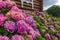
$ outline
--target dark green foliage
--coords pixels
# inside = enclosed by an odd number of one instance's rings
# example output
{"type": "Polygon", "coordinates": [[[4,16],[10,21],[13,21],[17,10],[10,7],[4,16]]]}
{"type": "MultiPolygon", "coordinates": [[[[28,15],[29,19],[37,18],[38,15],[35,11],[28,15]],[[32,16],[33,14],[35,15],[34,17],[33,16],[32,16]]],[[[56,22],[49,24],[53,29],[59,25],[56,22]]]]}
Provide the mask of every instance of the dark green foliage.
{"type": "Polygon", "coordinates": [[[24,40],[29,40],[29,39],[25,34],[21,35],[24,37],[24,40]]]}
{"type": "Polygon", "coordinates": [[[0,34],[2,35],[6,35],[7,37],[8,33],[3,27],[0,27],[0,34]]]}
{"type": "Polygon", "coordinates": [[[60,26],[56,26],[54,29],[57,31],[60,30],[60,26]]]}
{"type": "Polygon", "coordinates": [[[0,13],[7,14],[5,13],[9,12],[10,9],[8,8],[2,8],[0,11],[2,12],[0,13]]]}
{"type": "Polygon", "coordinates": [[[9,15],[8,20],[16,21],[15,22],[17,21],[15,20],[11,17],[9,15]]]}
{"type": "Polygon", "coordinates": [[[42,30],[41,26],[37,23],[37,28],[41,34],[42,30]]]}
{"type": "Polygon", "coordinates": [[[34,16],[34,20],[36,20],[39,24],[40,26],[42,23],[42,18],[41,20],[38,16],[34,16]]]}
{"type": "Polygon", "coordinates": [[[57,39],[60,40],[60,38],[57,39]]]}
{"type": "Polygon", "coordinates": [[[0,25],[0,35],[11,37],[14,35],[10,33],[2,27],[0,25]]]}
{"type": "Polygon", "coordinates": [[[39,36],[34,40],[47,40],[45,38],[40,35],[41,36],[39,36]]]}
{"type": "Polygon", "coordinates": [[[57,17],[60,17],[60,6],[54,5],[52,7],[48,8],[47,12],[49,12],[47,13],[57,17]]]}

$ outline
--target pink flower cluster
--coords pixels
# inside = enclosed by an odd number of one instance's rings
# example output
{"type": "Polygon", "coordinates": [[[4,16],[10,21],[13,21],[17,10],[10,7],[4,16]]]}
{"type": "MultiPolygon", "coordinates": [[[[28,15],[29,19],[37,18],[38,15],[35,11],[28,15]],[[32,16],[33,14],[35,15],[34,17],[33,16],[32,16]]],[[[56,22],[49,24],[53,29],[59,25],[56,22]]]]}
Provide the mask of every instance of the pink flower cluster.
{"type": "Polygon", "coordinates": [[[12,36],[11,40],[23,40],[25,39],[21,36],[19,35],[15,35],[13,36],[12,36]]]}
{"type": "Polygon", "coordinates": [[[15,2],[11,1],[6,1],[8,0],[2,1],[4,0],[0,1],[0,8],[7,8],[5,7],[11,8],[12,6],[16,6],[15,2]]]}
{"type": "Polygon", "coordinates": [[[8,40],[10,39],[6,36],[0,36],[0,40],[8,40]]]}
{"type": "Polygon", "coordinates": [[[6,36],[0,36],[0,40],[23,40],[25,39],[21,36],[19,35],[15,35],[11,37],[13,38],[10,39],[6,36]]]}
{"type": "MultiPolygon", "coordinates": [[[[13,33],[17,31],[18,33],[23,34],[27,34],[27,37],[31,40],[32,40],[38,36],[39,35],[40,35],[38,31],[37,32],[38,28],[37,30],[35,22],[34,20],[31,16],[26,14],[27,13],[22,12],[22,10],[15,6],[17,5],[13,2],[11,1],[5,1],[7,0],[3,1],[4,0],[0,1],[0,8],[7,8],[5,7],[11,8],[10,11],[5,14],[0,14],[0,26],[2,26],[3,24],[3,26],[8,32],[13,33]],[[10,20],[7,18],[11,17],[13,19],[10,20]],[[28,33],[29,33],[29,34],[28,35],[28,33]]],[[[24,38],[23,37],[18,35],[13,35],[15,36],[12,36],[11,40],[24,40],[24,38]]],[[[8,40],[10,39],[4,36],[2,36],[1,40],[8,40]]]]}
{"type": "Polygon", "coordinates": [[[4,28],[11,33],[15,32],[17,29],[15,22],[11,21],[6,21],[4,25],[4,28]]]}
{"type": "Polygon", "coordinates": [[[4,22],[7,18],[6,16],[0,13],[0,25],[3,26],[4,22]]]}
{"type": "Polygon", "coordinates": [[[50,34],[46,33],[48,34],[45,34],[45,36],[46,40],[50,40],[50,34]]]}

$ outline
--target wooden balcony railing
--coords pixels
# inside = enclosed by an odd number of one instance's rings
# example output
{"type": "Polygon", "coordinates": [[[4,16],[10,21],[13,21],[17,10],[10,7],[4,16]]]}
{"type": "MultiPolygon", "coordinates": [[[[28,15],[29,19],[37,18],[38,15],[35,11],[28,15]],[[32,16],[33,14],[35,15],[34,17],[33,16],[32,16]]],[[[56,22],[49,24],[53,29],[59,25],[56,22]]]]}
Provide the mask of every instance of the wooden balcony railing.
{"type": "MultiPolygon", "coordinates": [[[[23,7],[22,9],[21,2],[20,0],[11,0],[15,2],[16,2],[18,8],[19,6],[20,9],[27,10],[31,10],[32,12],[32,5],[25,2],[24,3],[23,7]]],[[[43,2],[42,1],[44,0],[34,0],[34,10],[38,11],[42,11],[43,9],[43,2]]]]}

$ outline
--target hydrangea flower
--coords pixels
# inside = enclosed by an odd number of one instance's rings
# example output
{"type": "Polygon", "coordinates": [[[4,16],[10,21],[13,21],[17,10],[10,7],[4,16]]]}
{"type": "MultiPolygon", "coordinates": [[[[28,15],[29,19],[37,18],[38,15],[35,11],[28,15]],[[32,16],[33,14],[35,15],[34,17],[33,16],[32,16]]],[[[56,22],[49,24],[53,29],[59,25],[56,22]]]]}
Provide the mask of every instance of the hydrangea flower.
{"type": "Polygon", "coordinates": [[[40,35],[38,31],[35,31],[30,25],[27,29],[27,30],[29,33],[30,34],[26,36],[31,40],[32,40],[38,36],[39,35],[40,35]]]}
{"type": "Polygon", "coordinates": [[[4,0],[0,0],[0,2],[2,1],[4,0]]]}
{"type": "Polygon", "coordinates": [[[36,16],[36,13],[32,12],[32,15],[35,16],[36,16]]]}
{"type": "Polygon", "coordinates": [[[26,36],[30,39],[28,40],[33,40],[33,39],[32,35],[30,35],[26,36]]]}
{"type": "Polygon", "coordinates": [[[26,15],[22,10],[15,6],[13,6],[10,11],[14,12],[12,11],[17,12],[18,12],[24,16],[25,17],[27,17],[27,13],[26,15]]]}
{"type": "Polygon", "coordinates": [[[11,40],[6,36],[0,36],[0,40],[11,40]]]}
{"type": "Polygon", "coordinates": [[[50,30],[53,30],[54,28],[54,26],[53,25],[49,25],[50,30]]]}
{"type": "Polygon", "coordinates": [[[59,25],[59,22],[54,22],[54,25],[57,26],[59,25]]]}
{"type": "Polygon", "coordinates": [[[47,24],[47,20],[45,19],[44,18],[43,23],[47,24]]]}
{"type": "Polygon", "coordinates": [[[9,1],[0,1],[0,8],[4,8],[7,7],[11,8],[12,6],[16,6],[15,2],[9,1]]]}
{"type": "Polygon", "coordinates": [[[30,17],[26,17],[25,21],[29,24],[35,23],[34,22],[33,18],[29,16],[30,17]]]}
{"type": "Polygon", "coordinates": [[[12,11],[11,13],[11,11],[9,12],[5,15],[10,16],[15,20],[18,21],[25,18],[23,15],[18,12],[16,12],[12,11]]]}
{"type": "Polygon", "coordinates": [[[39,32],[35,23],[31,24],[31,26],[34,30],[39,32]]]}
{"type": "Polygon", "coordinates": [[[29,32],[33,30],[35,30],[29,25],[28,24],[27,31],[29,32]]]}
{"type": "Polygon", "coordinates": [[[1,0],[0,2],[0,8],[4,7],[3,6],[3,2],[1,0]]]}
{"type": "Polygon", "coordinates": [[[30,24],[33,29],[37,31],[38,31],[36,27],[35,20],[32,20],[34,19],[30,16],[28,16],[28,18],[27,16],[25,20],[26,22],[26,23],[30,24]]]}
{"type": "Polygon", "coordinates": [[[31,34],[33,38],[35,38],[39,35],[40,35],[38,31],[31,30],[29,33],[31,34]]]}
{"type": "Polygon", "coordinates": [[[50,36],[54,39],[52,40],[58,40],[56,36],[52,35],[50,36]]]}
{"type": "Polygon", "coordinates": [[[7,1],[0,1],[0,8],[6,8],[7,7],[7,3],[6,5],[7,1]]]}
{"type": "Polygon", "coordinates": [[[48,34],[45,34],[45,36],[46,40],[50,40],[50,34],[46,33],[48,34]]]}
{"type": "Polygon", "coordinates": [[[9,0],[2,0],[5,1],[11,1],[9,0]]]}
{"type": "Polygon", "coordinates": [[[8,18],[2,14],[0,14],[0,25],[3,26],[4,21],[8,18]]]}
{"type": "Polygon", "coordinates": [[[19,35],[15,35],[13,36],[12,36],[11,40],[23,40],[25,39],[21,36],[19,35]]]}
{"type": "Polygon", "coordinates": [[[14,11],[15,12],[19,12],[19,14],[22,14],[26,19],[27,15],[28,14],[25,14],[22,10],[15,6],[13,6],[10,11],[13,12],[14,11]]]}
{"type": "Polygon", "coordinates": [[[43,17],[45,17],[45,14],[42,12],[37,12],[43,17]]]}
{"type": "Polygon", "coordinates": [[[39,17],[40,18],[42,19],[43,18],[40,14],[39,17]]]}
{"type": "Polygon", "coordinates": [[[60,32],[57,32],[56,36],[57,35],[60,39],[60,32]]]}
{"type": "Polygon", "coordinates": [[[3,7],[4,8],[8,7],[7,6],[6,2],[7,4],[7,1],[2,1],[3,7]]]}
{"type": "Polygon", "coordinates": [[[12,33],[16,31],[17,29],[15,22],[11,21],[6,21],[4,25],[4,27],[8,32],[12,33]]]}
{"type": "Polygon", "coordinates": [[[51,18],[51,22],[52,20],[54,23],[55,18],[51,18]]]}
{"type": "Polygon", "coordinates": [[[22,10],[15,6],[13,6],[10,11],[13,11],[22,13],[22,10]]]}
{"type": "Polygon", "coordinates": [[[50,22],[54,22],[56,20],[54,18],[50,18],[48,19],[50,22]]]}
{"type": "Polygon", "coordinates": [[[11,8],[12,6],[16,6],[16,3],[12,1],[7,1],[6,4],[7,7],[11,8]]]}
{"type": "Polygon", "coordinates": [[[18,32],[22,34],[26,33],[27,25],[25,22],[26,21],[21,20],[17,22],[18,32]]]}
{"type": "Polygon", "coordinates": [[[31,30],[33,31],[28,32],[31,34],[26,36],[31,40],[32,40],[37,37],[38,37],[39,34],[40,36],[39,32],[35,31],[31,30]]]}
{"type": "Polygon", "coordinates": [[[2,36],[0,34],[0,40],[2,39],[2,36]]]}

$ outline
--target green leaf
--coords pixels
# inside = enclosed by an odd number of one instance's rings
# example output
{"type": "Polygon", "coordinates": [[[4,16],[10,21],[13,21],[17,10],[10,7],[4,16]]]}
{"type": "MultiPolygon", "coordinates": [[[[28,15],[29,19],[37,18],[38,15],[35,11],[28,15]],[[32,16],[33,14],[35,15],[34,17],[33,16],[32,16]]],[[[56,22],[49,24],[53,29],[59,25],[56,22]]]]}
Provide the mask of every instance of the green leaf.
{"type": "Polygon", "coordinates": [[[57,39],[60,40],[60,38],[57,39]]]}
{"type": "Polygon", "coordinates": [[[25,40],[29,40],[29,37],[28,39],[26,35],[21,35],[23,36],[25,40]]]}
{"type": "Polygon", "coordinates": [[[36,23],[37,27],[37,30],[38,28],[39,32],[42,32],[42,29],[40,25],[38,24],[40,23],[36,23]]]}
{"type": "Polygon", "coordinates": [[[41,25],[42,23],[42,19],[41,19],[37,16],[32,17],[41,25]]]}
{"type": "Polygon", "coordinates": [[[7,8],[4,8],[0,11],[4,14],[5,14],[11,9],[7,8]]]}
{"type": "Polygon", "coordinates": [[[7,29],[6,31],[3,27],[0,27],[0,34],[3,35],[8,35],[7,29]]]}
{"type": "Polygon", "coordinates": [[[40,35],[41,36],[39,36],[34,40],[47,40],[45,38],[40,35]]]}

